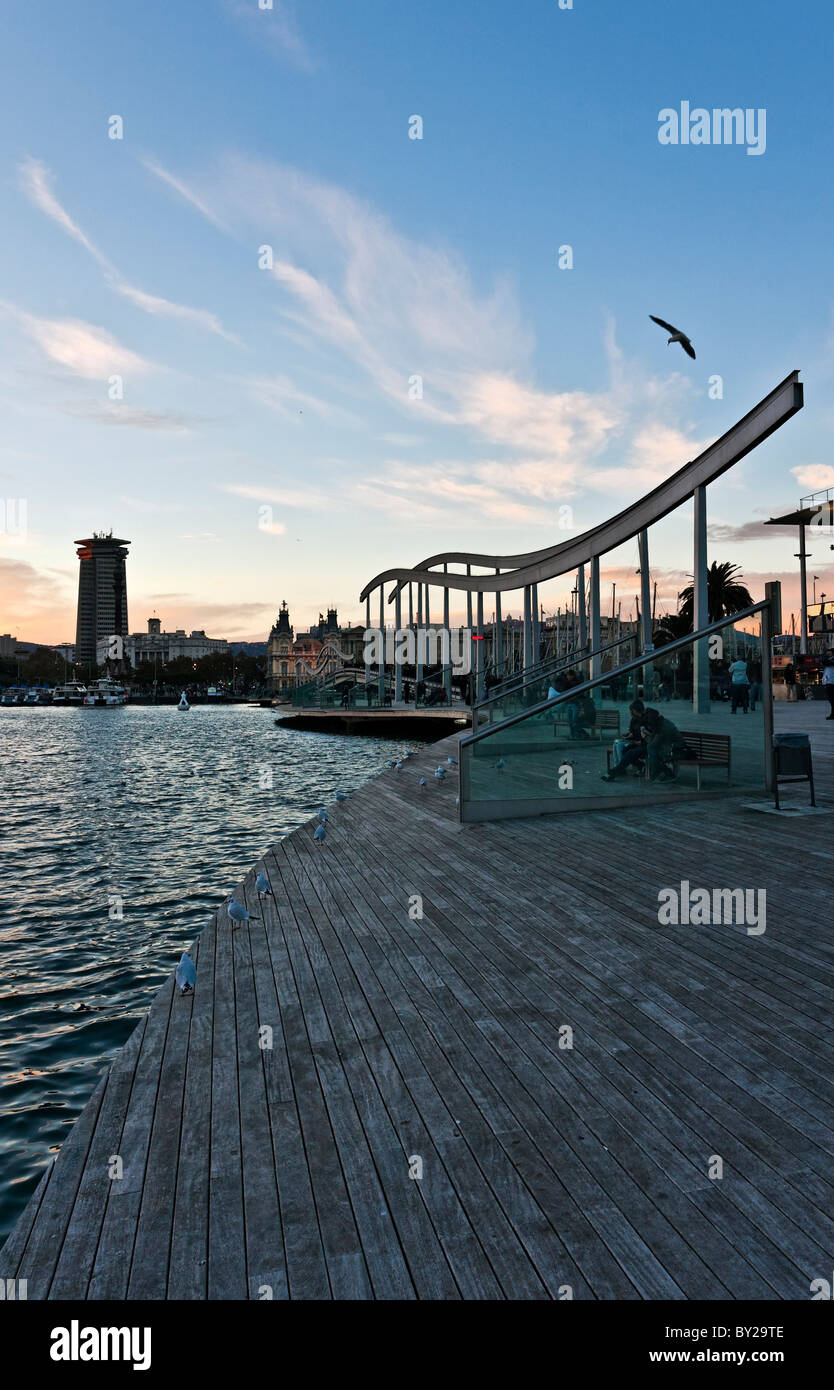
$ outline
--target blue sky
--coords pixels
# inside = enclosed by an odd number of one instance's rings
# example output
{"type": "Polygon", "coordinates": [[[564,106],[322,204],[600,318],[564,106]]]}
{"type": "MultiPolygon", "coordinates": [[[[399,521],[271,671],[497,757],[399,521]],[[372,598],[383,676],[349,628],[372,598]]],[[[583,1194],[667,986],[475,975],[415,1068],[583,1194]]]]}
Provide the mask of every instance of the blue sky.
{"type": "MultiPolygon", "coordinates": [[[[806,384],[806,410],[709,491],[713,558],[739,562],[757,598],[767,577],[783,576],[795,607],[794,536],[758,532],[753,524],[834,478],[830,460],[832,341],[831,8],[813,0],[795,14],[775,0],[667,5],[669,0],[524,0],[524,4],[299,0],[260,11],[257,0],[144,0],[143,4],[9,0],[2,9],[0,347],[0,496],[27,499],[28,534],[0,537],[0,629],[37,641],[74,637],[75,538],[109,527],[132,541],[128,586],[132,630],[156,609],[166,626],[204,627],[214,636],[263,638],[284,596],[299,627],[335,601],[344,617],[359,617],[358,591],[376,571],[449,547],[514,552],[562,540],[558,508],[569,505],[577,531],[598,523],[693,456],[797,366],[806,384]],[[681,105],[766,109],[766,152],[753,158],[742,146],[660,146],[657,112],[681,105]],[[693,363],[648,320],[654,312],[689,332],[699,355],[693,363]],[[122,116],[124,139],[108,138],[110,116],[122,116]],[[423,118],[423,139],[409,140],[410,116],[423,118]],[[272,247],[272,269],[258,268],[258,247],[272,247]],[[573,247],[573,269],[558,268],[562,245],[573,247]],[[423,377],[423,399],[408,398],[413,376],[423,377]],[[710,399],[708,382],[723,377],[723,399],[710,399]],[[110,399],[112,377],[122,377],[123,398],[110,399]]],[[[671,607],[690,570],[687,518],[665,520],[652,536],[652,567],[662,604],[671,607]]],[[[636,542],[603,563],[603,587],[616,580],[625,616],[634,601],[636,542]]],[[[547,610],[566,600],[568,578],[542,593],[547,610]]],[[[812,566],[834,597],[834,569],[821,554],[812,566]]]]}

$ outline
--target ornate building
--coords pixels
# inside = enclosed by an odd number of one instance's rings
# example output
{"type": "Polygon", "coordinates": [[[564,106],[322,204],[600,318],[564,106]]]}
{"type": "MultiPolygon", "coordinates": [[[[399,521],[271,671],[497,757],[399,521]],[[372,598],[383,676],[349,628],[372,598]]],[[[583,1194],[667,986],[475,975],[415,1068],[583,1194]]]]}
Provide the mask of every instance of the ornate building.
{"type": "Polygon", "coordinates": [[[354,662],[361,664],[365,629],[358,627],[339,628],[337,609],[328,607],[326,617],[320,613],[318,623],[305,632],[294,633],[285,599],[270,633],[267,646],[267,667],[269,690],[277,698],[289,698],[296,685],[320,675],[331,675],[345,665],[354,662]]]}

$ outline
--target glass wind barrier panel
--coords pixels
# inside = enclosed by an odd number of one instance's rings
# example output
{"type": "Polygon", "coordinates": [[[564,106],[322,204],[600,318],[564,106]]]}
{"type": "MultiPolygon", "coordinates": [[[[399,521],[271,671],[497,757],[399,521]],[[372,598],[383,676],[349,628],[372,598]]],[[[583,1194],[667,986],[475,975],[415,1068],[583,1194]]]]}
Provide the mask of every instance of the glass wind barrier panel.
{"type": "Polygon", "coordinates": [[[656,649],[652,658],[622,665],[575,693],[568,691],[499,725],[480,730],[461,741],[461,819],[467,820],[653,802],[728,793],[761,796],[765,789],[765,713],[762,674],[769,675],[768,662],[762,663],[761,603],[737,619],[705,630],[705,634],[656,649]]]}
{"type": "MultiPolygon", "coordinates": [[[[563,660],[540,671],[534,668],[529,677],[521,672],[517,684],[497,694],[491,694],[474,709],[477,728],[497,724],[548,699],[553,691],[559,694],[590,679],[592,668],[592,653],[579,657],[563,660]]],[[[608,669],[611,680],[616,681],[615,666],[623,664],[637,655],[639,650],[637,637],[631,635],[600,649],[597,655],[604,675],[608,669]]],[[[602,691],[606,694],[606,686],[603,682],[602,691]]]]}

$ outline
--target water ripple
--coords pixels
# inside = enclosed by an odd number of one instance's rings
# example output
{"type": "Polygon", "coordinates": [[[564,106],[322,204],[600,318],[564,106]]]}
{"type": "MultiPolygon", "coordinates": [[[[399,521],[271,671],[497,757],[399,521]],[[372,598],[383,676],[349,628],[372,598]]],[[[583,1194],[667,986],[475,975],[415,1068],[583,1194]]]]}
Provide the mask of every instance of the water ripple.
{"type": "Polygon", "coordinates": [[[267,846],[302,823],[339,788],[351,790],[382,769],[386,759],[400,752],[401,742],[279,729],[269,711],[243,706],[192,709],[186,717],[171,707],[129,707],[112,710],[9,708],[0,710],[0,764],[3,768],[0,887],[4,909],[0,938],[0,1241],[4,1240],[50,1159],[63,1142],[106,1065],[125,1041],[181,953],[208,922],[220,899],[231,891],[267,846]]]}

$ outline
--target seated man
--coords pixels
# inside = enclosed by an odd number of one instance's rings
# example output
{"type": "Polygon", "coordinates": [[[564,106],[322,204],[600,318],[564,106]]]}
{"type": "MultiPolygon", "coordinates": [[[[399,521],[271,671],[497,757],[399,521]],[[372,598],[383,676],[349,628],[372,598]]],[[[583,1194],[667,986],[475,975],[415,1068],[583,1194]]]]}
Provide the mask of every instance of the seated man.
{"type": "Polygon", "coordinates": [[[656,709],[646,709],[644,717],[649,778],[658,781],[675,780],[674,761],[677,756],[683,756],[686,751],[684,739],[675,725],[669,720],[660,715],[656,709]]]}
{"type": "Polygon", "coordinates": [[[576,702],[571,702],[567,707],[570,736],[574,738],[587,740],[589,736],[587,729],[595,725],[596,721],[596,708],[590,694],[587,692],[577,698],[576,702]]]}
{"type": "Polygon", "coordinates": [[[636,698],[630,705],[629,710],[631,718],[628,731],[625,737],[616,739],[613,746],[611,764],[612,770],[617,769],[627,751],[631,753],[626,766],[636,766],[645,759],[645,742],[642,729],[645,707],[643,700],[636,698]]]}

